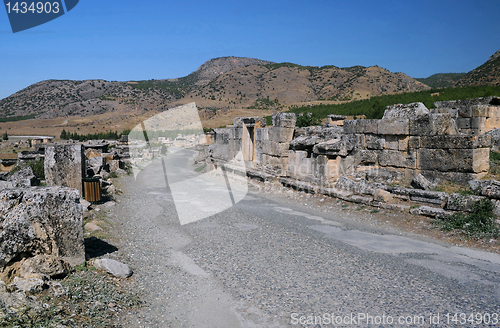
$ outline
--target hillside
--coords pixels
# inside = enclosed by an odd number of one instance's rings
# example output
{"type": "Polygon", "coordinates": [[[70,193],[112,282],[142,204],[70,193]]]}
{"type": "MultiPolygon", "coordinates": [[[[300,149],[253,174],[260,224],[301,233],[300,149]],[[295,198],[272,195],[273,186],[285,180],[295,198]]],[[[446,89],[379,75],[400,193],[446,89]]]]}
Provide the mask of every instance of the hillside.
{"type": "Polygon", "coordinates": [[[59,117],[79,116],[84,117],[114,112],[132,112],[142,114],[149,111],[159,111],[181,104],[194,101],[202,108],[230,110],[243,107],[272,109],[305,102],[322,100],[337,101],[345,101],[367,98],[371,96],[424,90],[428,87],[402,73],[392,73],[380,67],[361,67],[339,68],[334,66],[316,67],[304,66],[288,63],[277,64],[257,59],[237,57],[222,57],[207,61],[194,72],[185,77],[175,79],[121,82],[112,82],[101,80],[71,81],[48,80],[34,84],[0,101],[0,118],[26,118],[51,119],[59,117]]]}
{"type": "Polygon", "coordinates": [[[425,90],[430,88],[402,73],[393,73],[377,66],[367,67],[358,66],[347,68],[340,68],[333,66],[318,67],[304,66],[288,63],[279,64],[252,65],[235,69],[220,75],[205,85],[189,93],[185,98],[205,107],[222,108],[239,108],[243,107],[258,108],[283,108],[292,104],[315,101],[331,101],[336,102],[367,98],[376,95],[390,94],[425,90]]]}
{"type": "Polygon", "coordinates": [[[426,78],[416,78],[416,80],[420,82],[429,86],[430,87],[435,89],[440,88],[448,88],[452,87],[462,78],[467,74],[465,73],[438,73],[426,78]]]}
{"type": "Polygon", "coordinates": [[[126,109],[133,110],[140,107],[143,112],[155,108],[176,99],[173,93],[160,88],[153,88],[145,90],[134,88],[132,83],[120,82],[110,82],[101,80],[72,81],[68,80],[47,80],[32,85],[0,101],[1,117],[34,116],[39,119],[73,116],[87,116],[98,115],[120,109],[126,109]]]}
{"type": "Polygon", "coordinates": [[[457,86],[466,86],[489,85],[500,85],[500,50],[499,50],[494,54],[482,65],[466,74],[461,80],[457,82],[457,86]]]}

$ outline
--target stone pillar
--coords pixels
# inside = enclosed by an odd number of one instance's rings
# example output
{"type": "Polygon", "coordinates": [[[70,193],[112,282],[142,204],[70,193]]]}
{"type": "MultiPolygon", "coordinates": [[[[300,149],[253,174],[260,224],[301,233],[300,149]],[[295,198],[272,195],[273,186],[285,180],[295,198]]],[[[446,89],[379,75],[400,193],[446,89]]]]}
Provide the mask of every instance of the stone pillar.
{"type": "Polygon", "coordinates": [[[85,176],[85,166],[84,147],[81,145],[58,145],[47,147],[45,150],[45,160],[44,169],[47,186],[63,186],[77,189],[82,195],[82,180],[85,176]]]}

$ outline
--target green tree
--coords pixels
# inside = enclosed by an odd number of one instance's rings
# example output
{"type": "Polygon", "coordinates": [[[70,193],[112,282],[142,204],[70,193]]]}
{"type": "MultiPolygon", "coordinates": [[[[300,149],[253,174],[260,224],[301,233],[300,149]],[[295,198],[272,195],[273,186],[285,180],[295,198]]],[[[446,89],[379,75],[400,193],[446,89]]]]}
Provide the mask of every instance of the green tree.
{"type": "Polygon", "coordinates": [[[7,139],[8,141],[8,135],[6,131],[2,136],[2,139],[6,141],[7,139]]]}
{"type": "Polygon", "coordinates": [[[297,118],[296,125],[298,127],[303,127],[320,125],[322,120],[311,113],[305,113],[301,115],[299,114],[297,118]]]}
{"type": "Polygon", "coordinates": [[[60,135],[60,139],[66,140],[67,138],[67,131],[66,133],[65,129],[63,129],[60,135]]]}

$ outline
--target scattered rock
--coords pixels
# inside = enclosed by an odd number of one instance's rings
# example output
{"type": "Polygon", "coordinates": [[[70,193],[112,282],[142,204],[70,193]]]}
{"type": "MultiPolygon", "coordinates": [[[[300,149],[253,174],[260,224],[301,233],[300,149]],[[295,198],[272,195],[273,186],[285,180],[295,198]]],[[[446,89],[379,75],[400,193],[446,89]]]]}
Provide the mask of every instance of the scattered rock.
{"type": "Polygon", "coordinates": [[[84,229],[91,232],[99,231],[103,230],[96,222],[92,221],[85,224],[84,229]]]}
{"type": "Polygon", "coordinates": [[[13,282],[6,287],[9,292],[16,292],[21,291],[27,294],[32,295],[40,293],[45,289],[49,287],[44,279],[36,278],[24,278],[14,277],[13,282]]]}
{"type": "Polygon", "coordinates": [[[400,119],[398,118],[414,119],[420,116],[427,115],[430,113],[424,104],[420,102],[415,102],[417,103],[412,103],[404,105],[399,104],[387,107],[385,111],[382,119],[400,119]]]}
{"type": "Polygon", "coordinates": [[[88,201],[82,198],[80,200],[80,204],[81,204],[83,208],[87,208],[88,209],[91,205],[92,204],[88,201]]]}
{"type": "Polygon", "coordinates": [[[366,171],[366,179],[369,181],[377,182],[378,183],[389,184],[401,179],[404,175],[400,172],[394,171],[389,171],[385,169],[377,168],[373,169],[371,169],[366,171]]]}
{"type": "Polygon", "coordinates": [[[78,190],[62,187],[38,187],[40,188],[14,189],[8,189],[0,191],[0,224],[2,228],[0,235],[0,271],[9,263],[23,254],[39,254],[51,255],[63,258],[72,265],[77,265],[85,262],[85,254],[82,218],[82,208],[79,202],[80,198],[78,190]]]}
{"type": "Polygon", "coordinates": [[[115,186],[113,185],[111,185],[105,189],[106,193],[110,194],[108,195],[113,195],[117,193],[117,190],[115,186]]]}
{"type": "Polygon", "coordinates": [[[59,282],[57,282],[51,281],[49,290],[53,295],[55,297],[66,295],[68,291],[66,287],[65,287],[59,282]]]}
{"type": "Polygon", "coordinates": [[[475,202],[480,200],[485,197],[483,197],[474,195],[467,195],[467,196],[455,193],[449,195],[449,200],[446,205],[445,209],[447,210],[460,211],[472,212],[473,206],[475,202]]]}
{"type": "Polygon", "coordinates": [[[104,270],[105,271],[114,276],[121,278],[127,278],[131,276],[133,272],[132,271],[129,266],[120,262],[116,260],[108,259],[96,259],[94,262],[94,266],[98,269],[104,270]]]}
{"type": "Polygon", "coordinates": [[[447,216],[452,214],[452,212],[446,211],[441,208],[436,208],[428,206],[421,206],[417,208],[410,209],[410,213],[416,215],[421,215],[439,218],[443,218],[447,216]]]}
{"type": "Polygon", "coordinates": [[[411,184],[414,188],[426,190],[430,190],[436,188],[440,180],[436,180],[432,181],[426,178],[421,174],[420,173],[412,180],[411,184]]]}
{"type": "Polygon", "coordinates": [[[385,190],[379,189],[377,189],[374,194],[374,200],[386,203],[389,203],[393,201],[394,199],[391,193],[385,190]]]}
{"type": "Polygon", "coordinates": [[[33,173],[31,167],[26,165],[26,166],[17,166],[11,171],[14,173],[8,173],[1,178],[6,180],[0,180],[0,189],[15,188],[27,188],[33,186],[38,186],[40,181],[33,173]],[[18,170],[16,170],[20,167],[22,167],[18,170]]]}
{"type": "Polygon", "coordinates": [[[471,189],[480,191],[480,195],[495,199],[500,199],[500,182],[495,180],[472,180],[468,182],[471,188],[471,189]]]}
{"type": "Polygon", "coordinates": [[[36,273],[45,275],[53,279],[58,279],[63,278],[70,273],[72,269],[71,265],[60,258],[52,255],[37,255],[37,256],[26,259],[23,263],[21,267],[20,272],[21,277],[27,277],[28,275],[36,273]]]}
{"type": "Polygon", "coordinates": [[[30,309],[30,314],[34,314],[41,311],[42,307],[41,303],[36,300],[33,296],[27,296],[22,292],[16,292],[12,293],[4,292],[0,292],[0,319],[4,317],[9,313],[15,313],[21,310],[30,309]]]}

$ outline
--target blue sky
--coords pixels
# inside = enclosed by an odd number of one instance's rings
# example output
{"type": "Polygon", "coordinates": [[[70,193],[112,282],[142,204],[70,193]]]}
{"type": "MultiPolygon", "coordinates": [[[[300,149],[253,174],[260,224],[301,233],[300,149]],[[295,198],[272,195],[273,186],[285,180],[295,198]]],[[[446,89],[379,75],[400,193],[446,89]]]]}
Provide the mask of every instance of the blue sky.
{"type": "Polygon", "coordinates": [[[119,81],[183,77],[211,58],[223,56],[239,56],[316,66],[331,65],[342,67],[357,65],[369,66],[377,65],[394,72],[403,72],[413,77],[425,77],[442,72],[467,72],[482,64],[500,48],[499,0],[450,1],[446,0],[392,1],[363,0],[297,1],[208,1],[188,0],[184,1],[150,0],[80,0],[79,4],[70,12],[50,22],[22,32],[12,33],[6,11],[0,7],[0,99],[41,80],[52,79],[72,79],[76,80],[96,78],[119,81]]]}

